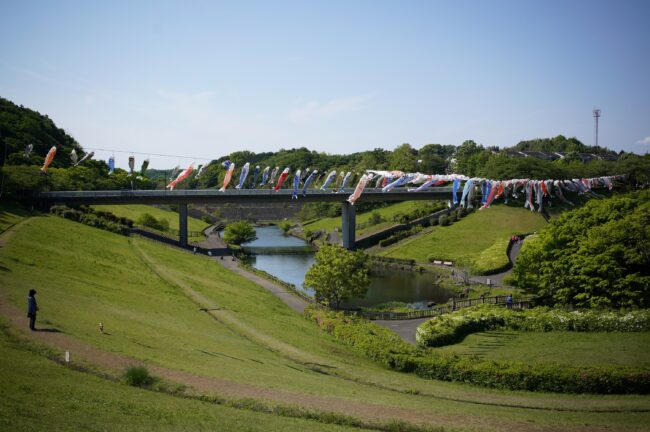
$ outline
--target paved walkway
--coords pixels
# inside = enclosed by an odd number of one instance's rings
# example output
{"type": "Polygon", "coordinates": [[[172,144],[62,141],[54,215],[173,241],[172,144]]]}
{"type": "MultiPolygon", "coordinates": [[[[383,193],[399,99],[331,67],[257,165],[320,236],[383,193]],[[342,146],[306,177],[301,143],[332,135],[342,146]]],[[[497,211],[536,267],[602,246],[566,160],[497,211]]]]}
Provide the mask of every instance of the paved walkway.
{"type": "Polygon", "coordinates": [[[418,326],[431,319],[431,317],[407,320],[375,320],[374,323],[391,330],[398,334],[405,341],[414,345],[416,344],[416,330],[418,326]]]}

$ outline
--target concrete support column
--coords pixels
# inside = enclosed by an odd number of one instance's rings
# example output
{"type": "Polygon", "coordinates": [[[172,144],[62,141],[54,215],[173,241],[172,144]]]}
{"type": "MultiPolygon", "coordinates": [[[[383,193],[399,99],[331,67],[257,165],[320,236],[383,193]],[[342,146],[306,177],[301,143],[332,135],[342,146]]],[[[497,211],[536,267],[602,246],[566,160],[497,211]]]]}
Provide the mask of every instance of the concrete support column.
{"type": "Polygon", "coordinates": [[[179,204],[179,242],[181,247],[187,247],[188,243],[187,215],[187,204],[179,204]]]}
{"type": "Polygon", "coordinates": [[[355,248],[356,224],[356,216],[355,207],[346,201],[342,203],[342,234],[343,246],[345,249],[352,250],[355,248]]]}

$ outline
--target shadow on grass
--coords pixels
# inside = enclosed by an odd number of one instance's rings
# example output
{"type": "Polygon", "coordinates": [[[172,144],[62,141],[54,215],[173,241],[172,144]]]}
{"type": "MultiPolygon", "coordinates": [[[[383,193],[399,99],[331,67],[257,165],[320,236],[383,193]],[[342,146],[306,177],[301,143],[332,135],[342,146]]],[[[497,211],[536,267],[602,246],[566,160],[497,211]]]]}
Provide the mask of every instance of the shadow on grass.
{"type": "Polygon", "coordinates": [[[53,333],[63,333],[62,331],[56,328],[38,328],[34,330],[38,332],[53,333]]]}

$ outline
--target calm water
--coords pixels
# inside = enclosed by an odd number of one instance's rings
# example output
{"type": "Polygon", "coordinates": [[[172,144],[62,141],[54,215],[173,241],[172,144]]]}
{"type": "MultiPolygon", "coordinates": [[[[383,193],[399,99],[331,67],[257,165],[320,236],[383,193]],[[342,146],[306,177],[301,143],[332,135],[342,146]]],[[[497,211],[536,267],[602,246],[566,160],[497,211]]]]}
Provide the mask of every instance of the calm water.
{"type": "MultiPolygon", "coordinates": [[[[430,300],[439,303],[446,302],[451,295],[449,292],[437,286],[433,275],[426,273],[415,273],[392,270],[374,270],[366,297],[362,299],[354,299],[347,302],[345,307],[372,306],[391,301],[398,301],[408,303],[416,303],[416,306],[421,306],[430,300]]],[[[250,259],[253,266],[294,285],[312,296],[312,291],[303,287],[304,277],[307,271],[314,261],[314,254],[281,254],[276,253],[252,255],[250,259]]],[[[253,242],[245,244],[245,246],[268,247],[293,247],[308,245],[303,240],[289,236],[284,236],[279,228],[274,226],[256,228],[258,239],[253,242]]]]}

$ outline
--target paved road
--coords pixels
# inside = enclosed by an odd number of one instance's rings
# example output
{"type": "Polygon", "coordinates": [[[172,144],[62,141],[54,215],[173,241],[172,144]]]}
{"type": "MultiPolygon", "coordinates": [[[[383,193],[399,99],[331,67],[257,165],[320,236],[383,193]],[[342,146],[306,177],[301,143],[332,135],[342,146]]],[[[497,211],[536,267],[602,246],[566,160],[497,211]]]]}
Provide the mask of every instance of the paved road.
{"type": "Polygon", "coordinates": [[[418,326],[431,319],[429,316],[428,318],[424,318],[408,320],[375,320],[374,323],[389,329],[395,332],[407,342],[412,344],[416,344],[416,330],[418,326]]]}

